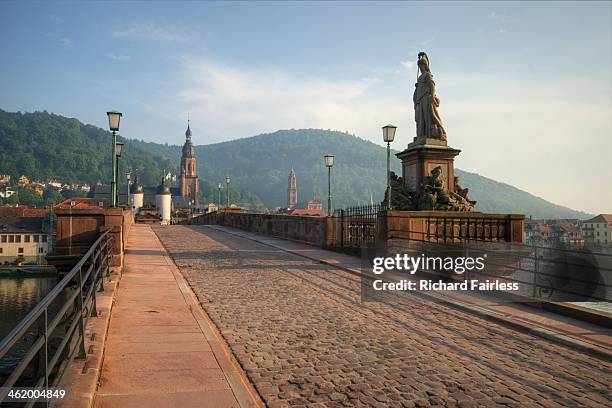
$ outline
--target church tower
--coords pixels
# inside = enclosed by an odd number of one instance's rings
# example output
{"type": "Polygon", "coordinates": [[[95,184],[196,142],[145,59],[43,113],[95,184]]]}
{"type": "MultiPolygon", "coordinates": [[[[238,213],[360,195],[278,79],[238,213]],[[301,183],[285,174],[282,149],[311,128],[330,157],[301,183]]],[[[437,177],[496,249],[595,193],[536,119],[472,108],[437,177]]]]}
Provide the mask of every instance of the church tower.
{"type": "Polygon", "coordinates": [[[190,124],[188,119],[188,126],[186,132],[185,131],[186,140],[182,150],[180,181],[180,193],[182,197],[188,197],[193,200],[195,206],[199,206],[199,180],[196,171],[196,162],[195,149],[191,140],[192,133],[190,128],[190,124]]]}
{"type": "Polygon", "coordinates": [[[288,181],[287,198],[287,208],[295,208],[297,204],[297,184],[296,175],[293,169],[289,173],[288,181]]]}

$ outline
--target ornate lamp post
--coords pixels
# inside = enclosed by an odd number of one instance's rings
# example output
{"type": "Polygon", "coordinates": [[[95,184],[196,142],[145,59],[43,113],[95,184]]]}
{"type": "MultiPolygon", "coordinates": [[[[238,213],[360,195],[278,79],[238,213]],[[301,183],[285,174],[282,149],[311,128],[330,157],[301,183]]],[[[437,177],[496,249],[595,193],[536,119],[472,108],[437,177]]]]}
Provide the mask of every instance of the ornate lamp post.
{"type": "Polygon", "coordinates": [[[218,183],[218,204],[217,211],[220,211],[221,207],[221,192],[222,184],[220,183],[218,183]]]}
{"type": "Polygon", "coordinates": [[[391,197],[392,190],[391,192],[390,175],[390,144],[394,139],[397,127],[392,125],[387,125],[382,128],[383,132],[383,139],[387,144],[387,187],[386,191],[387,203],[387,210],[392,210],[391,197]]]}
{"type": "Polygon", "coordinates": [[[130,209],[131,208],[130,199],[130,191],[131,177],[131,173],[129,172],[126,173],[127,185],[126,189],[127,197],[127,205],[130,209]]]}
{"type": "Polygon", "coordinates": [[[226,176],[227,193],[226,208],[230,209],[229,208],[230,204],[229,205],[230,195],[230,184],[231,180],[230,176],[226,176]]]}
{"type": "Polygon", "coordinates": [[[333,166],[335,158],[335,156],[330,154],[326,154],[324,157],[325,160],[325,164],[328,169],[328,208],[327,210],[328,216],[332,216],[332,206],[331,183],[331,169],[333,166]]]}
{"type": "Polygon", "coordinates": [[[115,204],[116,206],[119,205],[119,193],[118,189],[119,159],[121,155],[124,144],[125,143],[117,142],[115,152],[116,150],[115,169],[114,174],[115,174],[117,178],[115,186],[115,195],[116,193],[115,204]]]}
{"type": "Polygon", "coordinates": [[[122,113],[115,111],[108,111],[107,114],[109,121],[109,128],[112,133],[112,168],[111,195],[111,207],[116,207],[117,205],[116,199],[117,193],[117,186],[118,176],[116,172],[116,143],[117,145],[116,136],[116,132],[119,131],[119,126],[122,113]]]}

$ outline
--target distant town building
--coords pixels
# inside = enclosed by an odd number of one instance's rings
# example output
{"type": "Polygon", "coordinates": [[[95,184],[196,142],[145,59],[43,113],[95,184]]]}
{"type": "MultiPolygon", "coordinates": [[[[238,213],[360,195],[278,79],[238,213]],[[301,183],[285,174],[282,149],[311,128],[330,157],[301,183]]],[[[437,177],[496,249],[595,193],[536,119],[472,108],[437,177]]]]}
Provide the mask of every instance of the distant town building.
{"type": "Polygon", "coordinates": [[[0,174],[0,185],[2,185],[10,183],[11,177],[10,175],[4,174],[0,174]]]}
{"type": "Polygon", "coordinates": [[[585,242],[581,227],[581,221],[574,219],[566,219],[534,220],[530,219],[525,221],[524,226],[524,243],[530,245],[553,247],[579,247],[584,246],[585,242]]]}
{"type": "Polygon", "coordinates": [[[306,209],[313,210],[323,210],[323,204],[322,200],[317,199],[313,199],[306,202],[306,209]]]}
{"type": "Polygon", "coordinates": [[[37,194],[42,197],[44,192],[45,186],[43,183],[36,182],[32,182],[26,187],[33,191],[37,194]]]}
{"type": "Polygon", "coordinates": [[[182,150],[180,177],[180,196],[187,199],[193,205],[197,207],[199,204],[199,180],[196,169],[196,158],[194,145],[191,140],[192,134],[189,122],[188,125],[186,132],[185,131],[186,140],[182,150]]]}
{"type": "Polygon", "coordinates": [[[312,216],[321,217],[325,216],[325,212],[322,208],[320,209],[303,209],[295,208],[297,209],[292,209],[286,214],[297,216],[312,216]]]}
{"type": "Polygon", "coordinates": [[[14,263],[18,257],[23,257],[24,263],[34,263],[41,264],[45,262],[45,257],[51,250],[51,228],[49,218],[49,209],[32,208],[21,206],[12,207],[8,206],[4,206],[0,208],[0,264],[14,263]]]}
{"type": "Polygon", "coordinates": [[[586,245],[603,246],[612,246],[612,214],[599,214],[599,215],[583,222],[582,227],[582,232],[583,232],[586,245]]]}
{"type": "Polygon", "coordinates": [[[296,175],[294,169],[291,169],[288,177],[287,200],[287,208],[292,209],[296,207],[297,203],[297,184],[296,175]]]}
{"type": "Polygon", "coordinates": [[[217,205],[213,203],[209,203],[206,207],[206,212],[209,213],[218,211],[218,207],[217,205]]]}
{"type": "Polygon", "coordinates": [[[46,184],[49,186],[57,188],[62,188],[63,184],[58,181],[53,179],[49,180],[48,180],[46,184]]]}
{"type": "Polygon", "coordinates": [[[4,186],[4,187],[0,189],[0,198],[9,198],[15,194],[16,194],[16,191],[9,186],[4,186]]]}
{"type": "Polygon", "coordinates": [[[24,175],[23,175],[19,177],[18,182],[18,186],[20,187],[24,187],[28,185],[29,185],[30,182],[28,178],[24,175]]]}
{"type": "Polygon", "coordinates": [[[85,197],[72,197],[74,198],[69,198],[56,205],[54,208],[59,209],[67,209],[71,208],[75,209],[92,208],[105,208],[110,206],[109,198],[95,197],[97,198],[85,197]]]}

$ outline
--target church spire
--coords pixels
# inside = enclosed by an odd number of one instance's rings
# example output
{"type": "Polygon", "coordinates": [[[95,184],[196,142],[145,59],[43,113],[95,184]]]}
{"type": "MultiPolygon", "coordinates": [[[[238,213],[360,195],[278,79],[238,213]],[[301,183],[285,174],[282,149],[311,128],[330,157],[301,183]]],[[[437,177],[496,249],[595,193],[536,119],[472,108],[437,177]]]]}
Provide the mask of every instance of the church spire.
{"type": "Polygon", "coordinates": [[[185,133],[186,138],[189,140],[191,139],[192,133],[190,127],[190,123],[189,112],[188,115],[188,125],[187,129],[185,133]]]}

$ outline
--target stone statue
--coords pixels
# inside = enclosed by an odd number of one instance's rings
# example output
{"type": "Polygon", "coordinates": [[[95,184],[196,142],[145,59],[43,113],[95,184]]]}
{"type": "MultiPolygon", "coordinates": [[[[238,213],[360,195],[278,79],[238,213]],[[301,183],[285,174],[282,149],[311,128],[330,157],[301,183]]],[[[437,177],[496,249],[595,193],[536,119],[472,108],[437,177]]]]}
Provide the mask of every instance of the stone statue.
{"type": "MultiPolygon", "coordinates": [[[[398,176],[394,172],[390,172],[391,196],[391,205],[394,210],[411,211],[416,210],[416,206],[414,201],[413,194],[407,190],[404,184],[403,178],[398,176]]],[[[380,204],[384,207],[387,203],[387,197],[385,194],[385,200],[380,204]]]]}
{"type": "MultiPolygon", "coordinates": [[[[467,200],[467,189],[461,189],[459,194],[448,190],[447,184],[441,167],[437,166],[431,170],[430,176],[425,176],[421,194],[419,198],[418,206],[420,210],[464,211],[474,211],[475,202],[467,200]]],[[[456,184],[457,179],[454,180],[456,184]]]]}
{"type": "Polygon", "coordinates": [[[428,57],[425,52],[418,53],[418,68],[421,73],[418,77],[413,98],[415,113],[415,117],[417,132],[417,140],[423,140],[428,138],[446,141],[446,133],[438,109],[440,102],[435,93],[435,83],[430,70],[428,57]]]}

